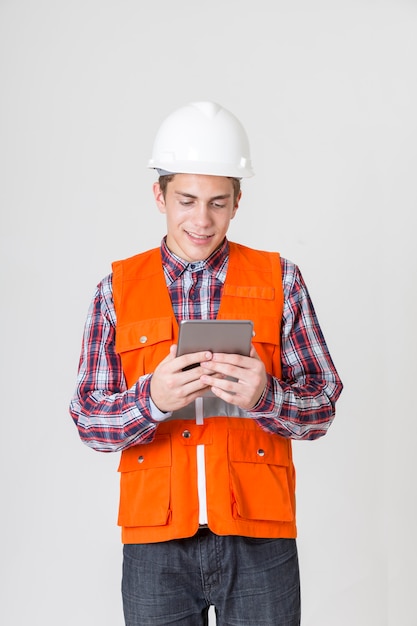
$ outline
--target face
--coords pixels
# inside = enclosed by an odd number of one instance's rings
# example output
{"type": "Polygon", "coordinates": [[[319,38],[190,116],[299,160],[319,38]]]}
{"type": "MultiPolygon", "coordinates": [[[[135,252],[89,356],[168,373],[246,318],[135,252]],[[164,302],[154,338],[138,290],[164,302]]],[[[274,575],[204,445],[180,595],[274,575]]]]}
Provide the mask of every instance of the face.
{"type": "Polygon", "coordinates": [[[176,174],[173,179],[168,183],[166,193],[164,198],[158,182],[154,184],[154,194],[159,211],[166,215],[167,227],[167,244],[169,249],[181,258],[190,262],[204,260],[221,244],[228,230],[230,221],[236,214],[241,194],[234,201],[232,181],[226,177],[188,174],[176,174]]]}

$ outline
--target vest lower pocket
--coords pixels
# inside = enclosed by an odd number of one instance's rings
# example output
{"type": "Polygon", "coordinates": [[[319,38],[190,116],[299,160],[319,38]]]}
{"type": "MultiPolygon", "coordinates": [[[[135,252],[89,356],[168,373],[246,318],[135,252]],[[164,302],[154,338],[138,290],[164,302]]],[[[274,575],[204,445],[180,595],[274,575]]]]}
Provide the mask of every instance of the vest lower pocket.
{"type": "Polygon", "coordinates": [[[169,436],[156,436],[152,443],[135,446],[123,452],[119,467],[120,477],[120,501],[118,522],[120,526],[128,527],[151,526],[157,526],[166,525],[170,518],[171,461],[171,441],[169,436]]]}
{"type": "Polygon", "coordinates": [[[294,513],[292,503],[294,495],[289,485],[288,473],[292,467],[288,453],[288,443],[275,435],[270,435],[261,431],[255,432],[229,431],[229,454],[232,506],[232,514],[235,519],[260,520],[266,521],[289,522],[294,521],[294,513]]]}

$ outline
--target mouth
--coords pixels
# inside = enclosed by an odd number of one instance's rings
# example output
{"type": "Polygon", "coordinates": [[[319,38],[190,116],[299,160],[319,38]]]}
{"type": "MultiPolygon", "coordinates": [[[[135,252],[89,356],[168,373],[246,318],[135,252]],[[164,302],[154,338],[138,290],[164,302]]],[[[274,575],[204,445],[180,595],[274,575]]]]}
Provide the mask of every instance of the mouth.
{"type": "Polygon", "coordinates": [[[194,240],[199,240],[197,241],[205,242],[209,240],[214,236],[212,235],[202,235],[189,231],[185,231],[188,236],[194,240]]]}

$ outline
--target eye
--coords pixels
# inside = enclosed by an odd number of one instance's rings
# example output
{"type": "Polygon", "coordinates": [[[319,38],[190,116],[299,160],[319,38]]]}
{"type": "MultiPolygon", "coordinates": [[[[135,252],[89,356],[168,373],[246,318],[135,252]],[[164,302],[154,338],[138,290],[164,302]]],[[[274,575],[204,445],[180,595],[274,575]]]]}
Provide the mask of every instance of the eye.
{"type": "Polygon", "coordinates": [[[225,203],[215,202],[214,201],[213,206],[214,208],[218,208],[221,209],[226,207],[226,204],[225,203]]]}

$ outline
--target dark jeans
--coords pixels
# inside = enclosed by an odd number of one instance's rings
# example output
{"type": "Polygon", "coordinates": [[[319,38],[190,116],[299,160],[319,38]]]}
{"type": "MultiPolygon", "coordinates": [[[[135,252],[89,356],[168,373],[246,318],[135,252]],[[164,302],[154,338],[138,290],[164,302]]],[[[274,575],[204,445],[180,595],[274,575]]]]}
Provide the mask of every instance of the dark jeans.
{"type": "Polygon", "coordinates": [[[208,624],[208,612],[210,604],[215,606],[217,626],[300,626],[300,584],[296,541],[292,539],[257,539],[229,536],[217,536],[207,529],[201,529],[194,537],[161,543],[124,545],[122,589],[124,613],[126,626],[203,626],[208,624]]]}

